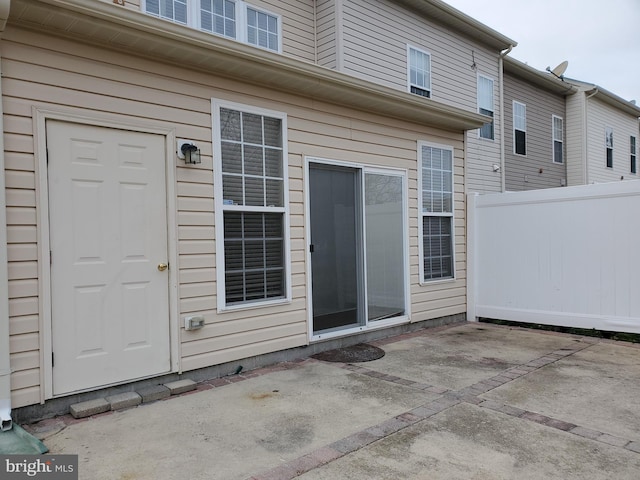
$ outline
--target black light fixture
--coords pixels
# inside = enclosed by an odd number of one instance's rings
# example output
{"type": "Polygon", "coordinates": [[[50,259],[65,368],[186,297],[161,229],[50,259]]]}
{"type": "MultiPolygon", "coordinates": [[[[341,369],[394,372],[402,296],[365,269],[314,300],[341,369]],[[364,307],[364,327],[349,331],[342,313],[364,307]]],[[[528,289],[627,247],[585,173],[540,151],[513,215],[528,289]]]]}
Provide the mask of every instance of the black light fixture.
{"type": "Polygon", "coordinates": [[[200,150],[193,142],[186,140],[178,140],[178,157],[184,159],[186,164],[200,164],[201,162],[200,150]]]}

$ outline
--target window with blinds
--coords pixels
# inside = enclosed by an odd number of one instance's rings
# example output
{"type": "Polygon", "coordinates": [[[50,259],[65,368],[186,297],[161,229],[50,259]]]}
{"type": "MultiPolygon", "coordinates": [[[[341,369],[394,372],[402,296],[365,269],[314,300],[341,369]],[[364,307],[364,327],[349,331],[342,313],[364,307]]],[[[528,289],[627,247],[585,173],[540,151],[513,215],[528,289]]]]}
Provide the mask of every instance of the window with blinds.
{"type": "Polygon", "coordinates": [[[165,19],[173,21],[178,23],[187,24],[187,0],[146,0],[145,7],[147,13],[158,16],[165,19]]]}
{"type": "MultiPolygon", "coordinates": [[[[494,83],[492,79],[479,75],[478,78],[478,113],[494,118],[494,102],[493,98],[494,94],[494,83]]],[[[479,131],[479,137],[494,140],[494,120],[482,126],[479,131]]]]}
{"type": "Polygon", "coordinates": [[[216,224],[223,227],[217,231],[217,238],[223,238],[220,258],[224,260],[218,267],[221,271],[218,280],[222,287],[219,293],[224,299],[224,305],[229,306],[287,298],[287,246],[285,142],[285,115],[273,112],[259,112],[220,106],[214,108],[214,114],[217,118],[216,126],[218,134],[214,144],[220,154],[216,156],[218,177],[215,190],[222,193],[222,198],[216,205],[216,224]]]}
{"type": "Polygon", "coordinates": [[[563,118],[553,115],[552,118],[553,147],[553,163],[563,164],[563,118]]]}
{"type": "Polygon", "coordinates": [[[526,105],[519,102],[513,101],[513,115],[514,137],[514,153],[518,155],[526,155],[526,105]]]}
{"type": "Polygon", "coordinates": [[[408,47],[408,62],[409,92],[429,98],[431,97],[431,57],[429,53],[412,47],[408,47]]]}
{"type": "Polygon", "coordinates": [[[423,281],[454,278],[454,255],[453,248],[454,244],[453,219],[454,208],[453,187],[453,150],[449,147],[443,147],[420,143],[419,147],[420,151],[419,177],[421,184],[420,188],[421,244],[421,277],[423,281]]]}

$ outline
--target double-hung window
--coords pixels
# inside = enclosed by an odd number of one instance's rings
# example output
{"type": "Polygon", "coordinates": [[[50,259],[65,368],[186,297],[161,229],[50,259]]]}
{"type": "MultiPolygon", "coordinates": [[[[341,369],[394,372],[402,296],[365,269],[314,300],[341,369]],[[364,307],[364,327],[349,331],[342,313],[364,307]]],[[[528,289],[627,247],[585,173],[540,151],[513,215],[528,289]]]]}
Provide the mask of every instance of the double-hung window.
{"type": "Polygon", "coordinates": [[[282,113],[260,110],[249,107],[214,102],[212,109],[214,120],[214,146],[215,168],[217,261],[218,277],[218,298],[219,308],[263,302],[284,301],[290,299],[290,274],[288,270],[288,206],[286,155],[286,116],[282,113]]]}
{"type": "Polygon", "coordinates": [[[143,10],[150,14],[208,32],[277,52],[281,52],[281,20],[280,16],[255,7],[241,0],[143,0],[143,10]]]}
{"type": "Polygon", "coordinates": [[[420,269],[421,281],[448,279],[455,278],[454,259],[454,205],[453,182],[453,151],[451,147],[435,145],[420,142],[418,146],[419,150],[420,208],[420,242],[421,262],[420,269]]]}
{"type": "Polygon", "coordinates": [[[517,101],[513,101],[513,115],[514,137],[514,153],[518,155],[526,155],[526,105],[517,101]]]}
{"type": "Polygon", "coordinates": [[[494,81],[490,78],[480,75],[478,77],[478,112],[492,118],[491,122],[487,123],[480,128],[479,133],[479,138],[489,139],[494,140],[494,123],[493,119],[494,115],[494,81]]]}
{"type": "Polygon", "coordinates": [[[634,136],[630,136],[630,173],[635,174],[637,173],[637,162],[636,137],[634,136]]]}
{"type": "Polygon", "coordinates": [[[606,127],[605,132],[605,136],[606,158],[606,168],[613,168],[613,129],[610,127],[606,127]]]}
{"type": "Polygon", "coordinates": [[[431,55],[424,51],[408,46],[408,69],[409,91],[414,94],[420,95],[429,98],[431,97],[431,55]]]}
{"type": "Polygon", "coordinates": [[[553,147],[553,163],[563,164],[563,118],[553,115],[552,118],[552,125],[553,147]]]}
{"type": "Polygon", "coordinates": [[[179,23],[188,24],[188,15],[187,13],[188,9],[187,0],[146,0],[145,5],[145,11],[150,14],[179,23]]]}

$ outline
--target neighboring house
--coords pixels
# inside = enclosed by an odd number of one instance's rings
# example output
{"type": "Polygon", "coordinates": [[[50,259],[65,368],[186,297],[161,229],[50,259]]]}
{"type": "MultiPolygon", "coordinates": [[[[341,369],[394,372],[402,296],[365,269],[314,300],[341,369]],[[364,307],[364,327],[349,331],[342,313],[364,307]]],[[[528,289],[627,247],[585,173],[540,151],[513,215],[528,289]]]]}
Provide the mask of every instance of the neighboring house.
{"type": "Polygon", "coordinates": [[[565,186],[567,182],[566,163],[567,152],[565,139],[566,135],[566,98],[576,93],[579,89],[570,83],[565,82],[549,73],[539,71],[508,56],[504,60],[504,105],[505,127],[504,145],[505,159],[504,165],[505,185],[507,191],[516,191],[565,186]]]}
{"type": "Polygon", "coordinates": [[[467,191],[480,192],[498,192],[503,189],[501,171],[492,167],[500,164],[501,132],[501,54],[515,46],[516,42],[476,21],[439,0],[319,0],[318,5],[318,64],[396,89],[427,97],[435,101],[492,117],[493,121],[476,130],[469,131],[466,136],[466,167],[467,191]]]}
{"type": "Polygon", "coordinates": [[[575,80],[567,80],[580,88],[577,94],[567,98],[567,125],[566,129],[567,155],[567,185],[577,185],[608,182],[640,178],[638,170],[638,148],[640,108],[633,102],[627,101],[599,86],[575,80]]]}
{"type": "MultiPolygon", "coordinates": [[[[414,23],[412,37],[392,42],[398,65],[386,83],[354,70],[356,58],[334,65],[315,38],[344,43],[332,48],[346,57],[354,51],[353,31],[333,22],[339,33],[324,29],[320,9],[331,5],[309,0],[238,2],[67,0],[0,0],[0,13],[11,9],[1,40],[3,144],[0,162],[6,185],[8,299],[1,300],[9,315],[0,315],[0,336],[10,331],[9,348],[0,350],[0,362],[10,359],[13,408],[142,379],[183,373],[306,345],[363,333],[384,335],[383,327],[401,329],[415,322],[464,320],[466,311],[466,186],[469,177],[477,187],[496,183],[471,164],[485,152],[494,158],[499,140],[484,113],[497,115],[499,53],[510,41],[438,1],[401,2],[442,20],[444,27],[414,23]],[[428,61],[416,59],[416,77],[407,63],[412,47],[433,54],[431,84],[424,83],[428,61]],[[464,33],[462,41],[447,31],[452,26],[464,33]]],[[[350,7],[377,15],[379,29],[390,2],[335,2],[333,15],[347,20],[350,7]]],[[[364,39],[365,54],[372,45],[373,37],[364,39]]],[[[408,25],[412,16],[397,10],[408,25]]]]}

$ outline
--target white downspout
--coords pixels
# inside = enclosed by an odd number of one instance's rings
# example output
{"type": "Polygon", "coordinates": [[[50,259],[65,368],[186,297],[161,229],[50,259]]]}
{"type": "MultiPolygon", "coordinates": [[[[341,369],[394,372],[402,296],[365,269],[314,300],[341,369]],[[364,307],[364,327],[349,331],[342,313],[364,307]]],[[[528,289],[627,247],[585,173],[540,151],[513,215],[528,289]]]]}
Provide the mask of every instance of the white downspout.
{"type": "Polygon", "coordinates": [[[503,60],[505,56],[509,54],[514,47],[514,45],[510,45],[506,50],[499,55],[499,98],[500,106],[499,110],[500,114],[500,165],[501,187],[501,192],[506,192],[506,162],[505,155],[504,118],[504,91],[503,60]]]}
{"type": "Polygon", "coordinates": [[[584,123],[583,130],[583,137],[584,159],[582,163],[583,170],[585,182],[585,186],[589,184],[589,165],[588,144],[589,146],[588,137],[588,130],[589,126],[588,121],[588,107],[589,99],[595,95],[599,93],[597,85],[589,95],[585,95],[583,106],[584,110],[583,119],[584,123]]]}
{"type": "MultiPolygon", "coordinates": [[[[11,406],[11,390],[10,377],[11,373],[10,358],[9,325],[8,289],[8,273],[7,269],[8,263],[7,252],[6,217],[4,143],[4,135],[2,100],[2,78],[0,70],[0,411],[1,431],[7,431],[12,429],[11,406]]],[[[0,33],[4,31],[9,14],[10,0],[0,0],[0,33]]]]}

